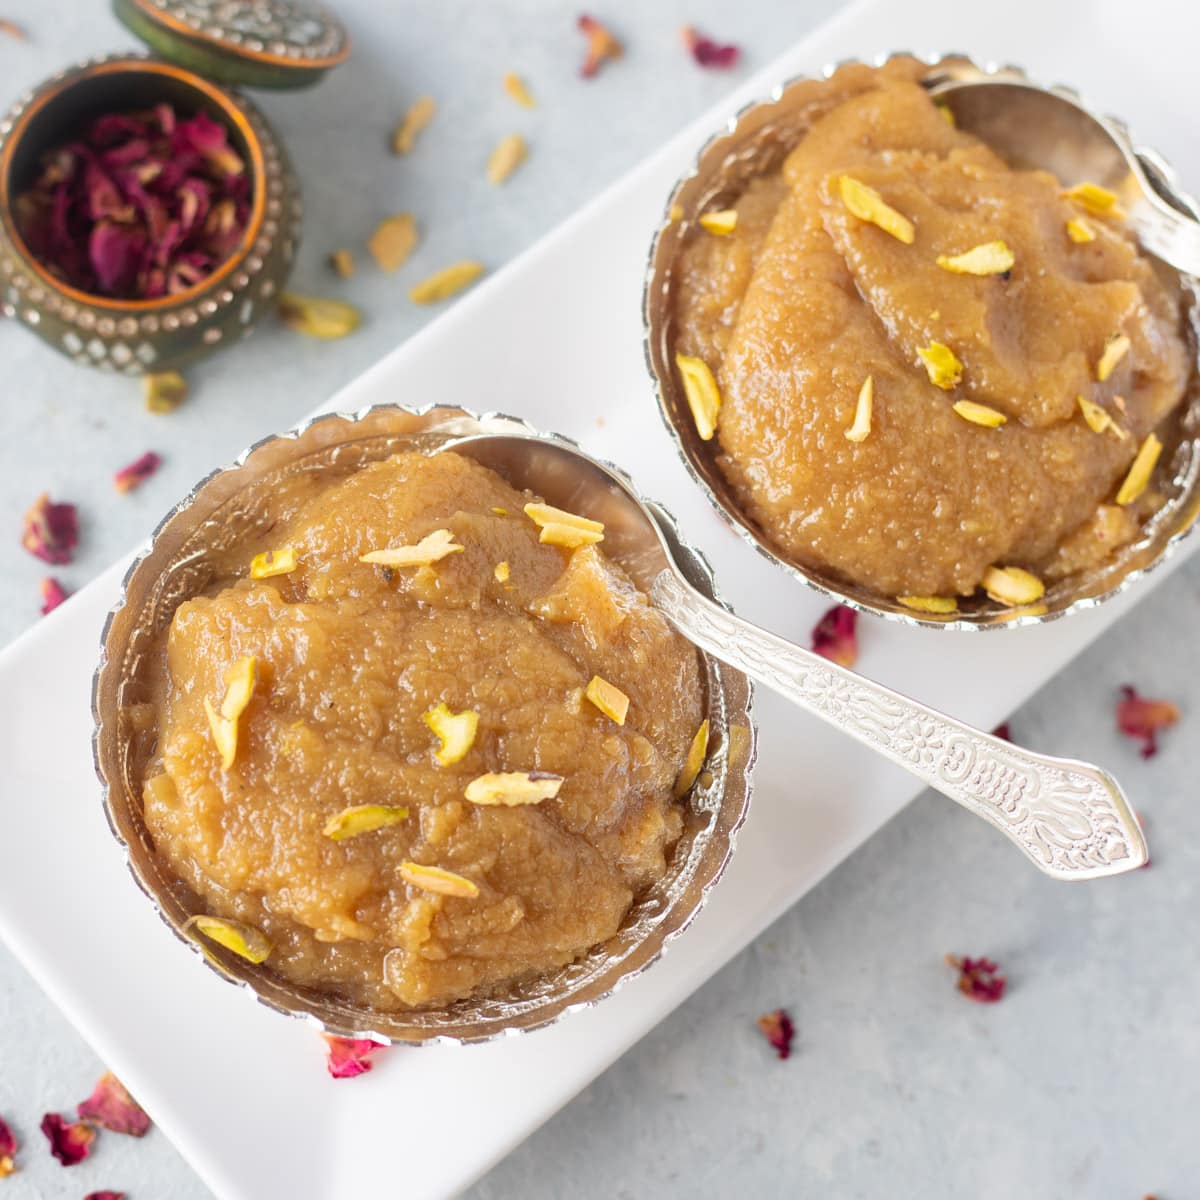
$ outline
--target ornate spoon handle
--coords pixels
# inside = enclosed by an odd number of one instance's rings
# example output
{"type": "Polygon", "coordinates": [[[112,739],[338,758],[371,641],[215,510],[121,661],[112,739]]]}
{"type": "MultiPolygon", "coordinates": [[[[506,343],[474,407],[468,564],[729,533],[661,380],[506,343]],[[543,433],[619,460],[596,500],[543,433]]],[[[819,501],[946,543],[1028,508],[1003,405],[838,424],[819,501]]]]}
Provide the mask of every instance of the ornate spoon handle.
{"type": "Polygon", "coordinates": [[[1142,833],[1117,782],[1103,770],[1085,763],[1036,754],[964,724],[757,627],[704,598],[670,568],[657,575],[652,588],[652,601],[682,633],[704,650],[752,676],[902,766],[925,783],[996,826],[1044,872],[1059,879],[1080,880],[1121,873],[1143,865],[1149,857],[1142,833]]]}

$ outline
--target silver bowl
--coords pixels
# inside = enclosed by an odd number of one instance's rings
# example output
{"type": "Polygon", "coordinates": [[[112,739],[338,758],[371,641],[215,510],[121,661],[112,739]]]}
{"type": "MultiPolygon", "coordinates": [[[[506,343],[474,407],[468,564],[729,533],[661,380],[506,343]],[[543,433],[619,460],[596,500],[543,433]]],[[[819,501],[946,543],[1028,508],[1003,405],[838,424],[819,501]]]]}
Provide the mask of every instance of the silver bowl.
{"type": "MultiPolygon", "coordinates": [[[[1178,437],[1164,449],[1152,484],[1167,498],[1162,508],[1143,525],[1142,536],[1092,571],[1069,576],[1051,585],[1038,605],[1010,609],[981,597],[959,601],[959,612],[943,616],[918,613],[889,598],[788,558],[744,512],[717,463],[719,444],[699,439],[673,364],[673,266],[700,213],[728,205],[752,178],[775,168],[803,136],[804,100],[797,85],[812,82],[813,77],[797,77],[776,86],[765,100],[746,105],[701,147],[691,168],[672,188],[650,248],[642,303],[645,357],[656,386],[660,414],[688,471],[720,516],[767,560],[821,594],[858,610],[908,625],[974,631],[1038,624],[1098,605],[1123,591],[1176,551],[1200,514],[1200,281],[1162,265],[1179,279],[1185,303],[1185,329],[1196,364],[1178,424],[1178,437]]],[[[1158,193],[1179,210],[1200,219],[1200,207],[1181,188],[1171,167],[1155,152],[1134,146],[1123,123],[1108,119],[1106,128],[1136,157],[1158,193]]],[[[975,76],[1027,80],[1019,67],[979,67],[963,54],[923,56],[902,52],[882,56],[870,65],[879,66],[895,58],[915,59],[928,67],[927,82],[975,76]]],[[[827,78],[856,59],[827,66],[819,78],[827,78]]],[[[1068,88],[1047,89],[1078,103],[1078,96],[1068,88]]],[[[1074,162],[1080,178],[1087,178],[1088,163],[1074,162]]],[[[1111,172],[1111,161],[1097,164],[1097,176],[1111,172]]]]}
{"type": "MultiPolygon", "coordinates": [[[[705,770],[686,802],[684,831],[674,849],[666,878],[636,902],[617,934],[571,965],[500,994],[464,1000],[442,1009],[383,1012],[303,987],[217,947],[200,947],[182,928],[199,904],[160,861],[142,816],[142,772],[154,749],[154,732],[136,718],[146,699],[151,647],[180,604],[206,587],[213,575],[212,553],[235,546],[273,520],[274,482],[298,470],[344,474],[403,449],[434,451],[457,438],[480,433],[518,433],[573,446],[567,439],[535,431],[522,420],[497,414],[478,416],[462,408],[378,406],[350,415],[326,415],[254,444],[231,465],[206,476],[166,515],[125,575],[121,597],[103,626],[101,661],[93,681],[94,753],[107,819],[135,880],[175,935],[224,979],[244,987],[269,1009],[308,1020],[332,1034],[417,1044],[441,1040],[472,1044],[549,1025],[569,1011],[592,1006],[649,967],[696,916],[725,869],[748,809],[755,752],[750,682],[743,674],[702,653],[711,746],[705,770]],[[747,731],[731,741],[734,728],[747,731]]],[[[682,563],[691,583],[717,600],[711,569],[699,553],[687,546],[682,563]]],[[[636,562],[621,559],[640,586],[636,562]]]]}

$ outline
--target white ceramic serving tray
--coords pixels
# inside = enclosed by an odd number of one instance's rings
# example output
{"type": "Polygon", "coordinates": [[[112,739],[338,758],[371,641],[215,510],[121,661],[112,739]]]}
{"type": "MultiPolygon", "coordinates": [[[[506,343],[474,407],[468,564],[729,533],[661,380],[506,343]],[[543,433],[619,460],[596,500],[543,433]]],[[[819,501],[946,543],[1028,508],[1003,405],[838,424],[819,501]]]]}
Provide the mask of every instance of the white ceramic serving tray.
{"type": "MultiPolygon", "coordinates": [[[[124,561],[0,654],[0,934],[222,1199],[344,1200],[399,1195],[411,1200],[450,1196],[480,1175],[614,1060],[906,803],[916,791],[911,780],[851,741],[759,692],[760,753],[755,800],[731,868],[702,916],[657,966],[606,1002],[542,1032],[471,1048],[440,1046],[384,1054],[372,1074],[347,1083],[329,1080],[314,1030],[270,1013],[217,978],[166,930],[130,879],[105,824],[91,762],[89,693],[103,615],[116,598],[124,561]]],[[[703,138],[731,112],[791,75],[818,71],[828,61],[904,48],[966,51],[980,61],[1018,62],[1043,82],[1070,82],[1094,105],[1119,114],[1172,160],[1193,188],[1200,184],[1200,148],[1192,129],[1200,88],[1192,59],[1200,23],[1193,7],[1152,0],[1057,1],[862,0],[793,49],[559,229],[332,400],[329,407],[347,410],[378,402],[444,402],[517,413],[627,467],[644,491],[665,501],[713,562],[726,595],[742,613],[784,634],[803,640],[824,605],[755,554],[719,521],[685,475],[659,421],[642,357],[639,300],[646,249],[667,191],[703,138]]],[[[1037,628],[969,636],[914,630],[862,620],[862,669],[986,729],[1000,720],[1165,576],[1166,568],[1103,609],[1037,628]]]]}

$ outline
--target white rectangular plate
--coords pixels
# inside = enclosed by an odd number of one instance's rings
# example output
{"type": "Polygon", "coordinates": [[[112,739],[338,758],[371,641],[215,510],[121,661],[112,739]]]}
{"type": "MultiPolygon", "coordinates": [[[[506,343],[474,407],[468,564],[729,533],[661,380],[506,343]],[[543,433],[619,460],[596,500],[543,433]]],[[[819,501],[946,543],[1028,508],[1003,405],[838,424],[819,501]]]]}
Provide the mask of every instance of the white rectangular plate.
{"type": "MultiPolygon", "coordinates": [[[[875,756],[765,693],[758,701],[761,748],[754,807],[727,878],[697,923],[653,970],[604,1004],[537,1034],[476,1047],[394,1051],[361,1080],[336,1084],[324,1074],[321,1044],[311,1029],[269,1013],[217,979],[167,933],[128,876],[101,814],[90,754],[89,690],[103,615],[117,595],[122,562],[0,655],[0,934],[221,1197],[331,1200],[402,1193],[411,1200],[450,1195],[482,1173],[609,1064],[909,800],[915,785],[875,756]]],[[[335,398],[329,407],[347,410],[378,402],[442,402],[509,411],[571,436],[629,469],[644,491],[665,501],[713,562],[725,593],[740,611],[786,635],[804,640],[824,605],[769,566],[722,525],[687,479],[660,424],[642,359],[639,299],[647,245],[669,188],[701,141],[731,112],[793,74],[818,71],[829,60],[906,48],[964,49],[981,60],[1018,61],[1044,82],[1070,81],[1091,104],[1120,113],[1193,179],[1200,177],[1200,149],[1190,129],[1200,93],[1190,56],[1197,41],[1193,11],[1159,1],[1059,4],[1014,0],[1000,7],[946,0],[864,0],[796,47],[562,227],[335,398]]],[[[1154,584],[1153,578],[1110,606],[1047,627],[978,637],[906,630],[862,622],[862,669],[987,728],[1021,702],[1154,584]]]]}

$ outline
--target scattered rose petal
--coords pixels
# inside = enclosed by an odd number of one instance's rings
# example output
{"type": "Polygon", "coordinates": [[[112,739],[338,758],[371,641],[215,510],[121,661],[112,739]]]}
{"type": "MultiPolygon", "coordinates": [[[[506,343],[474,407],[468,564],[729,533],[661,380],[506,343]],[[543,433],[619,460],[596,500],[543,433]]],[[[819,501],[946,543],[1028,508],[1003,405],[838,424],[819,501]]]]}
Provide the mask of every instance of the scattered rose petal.
{"type": "Polygon", "coordinates": [[[86,1122],[67,1123],[58,1113],[49,1113],[44,1116],[40,1127],[49,1142],[52,1155],[64,1166],[71,1166],[80,1162],[90,1154],[96,1131],[86,1122]]]}
{"type": "Polygon", "coordinates": [[[15,1156],[18,1146],[16,1138],[8,1124],[0,1116],[0,1180],[15,1172],[15,1156]]]}
{"type": "Polygon", "coordinates": [[[858,653],[856,634],[856,611],[844,605],[836,605],[828,610],[813,629],[811,647],[814,652],[846,668],[852,668],[857,661],[858,653]]]}
{"type": "Polygon", "coordinates": [[[995,727],[992,731],[992,736],[999,738],[1005,741],[1012,742],[1011,730],[1009,722],[1003,722],[995,727]]]}
{"type": "Polygon", "coordinates": [[[705,68],[716,69],[729,69],[736,65],[740,57],[740,48],[734,45],[718,43],[690,26],[685,26],[681,32],[684,44],[698,65],[705,68]]]}
{"type": "Polygon", "coordinates": [[[80,1119],[115,1132],[141,1138],[147,1133],[151,1125],[150,1118],[137,1103],[117,1077],[110,1072],[106,1072],[97,1083],[92,1094],[77,1106],[77,1112],[80,1119]]]}
{"type": "Polygon", "coordinates": [[[64,565],[72,560],[72,552],[78,543],[78,519],[76,507],[72,504],[51,502],[48,493],[42,493],[24,516],[22,546],[37,558],[54,565],[64,565]]]}
{"type": "Polygon", "coordinates": [[[162,464],[161,456],[152,451],[148,451],[116,473],[114,477],[114,486],[119,493],[126,493],[136,488],[155,473],[162,464]]]}
{"type": "Polygon", "coordinates": [[[588,39],[586,58],[581,68],[581,74],[585,79],[595,76],[603,62],[620,57],[624,49],[622,43],[600,21],[585,13],[578,18],[578,27],[588,39]]]}
{"type": "Polygon", "coordinates": [[[83,1200],[126,1200],[126,1193],[108,1190],[89,1193],[83,1200]]]}
{"type": "Polygon", "coordinates": [[[757,1024],[771,1046],[775,1051],[779,1059],[784,1060],[790,1058],[795,1031],[793,1022],[786,1010],[780,1008],[757,1018],[757,1024]]]}
{"type": "Polygon", "coordinates": [[[39,586],[42,602],[41,613],[44,617],[64,602],[68,594],[59,581],[52,577],[47,577],[41,581],[39,586]]]}
{"type": "Polygon", "coordinates": [[[945,962],[959,971],[957,987],[967,998],[980,1003],[995,1003],[1003,997],[1006,987],[1006,980],[996,963],[986,957],[974,958],[946,954],[945,962]]]}
{"type": "Polygon", "coordinates": [[[1158,751],[1157,736],[1159,731],[1177,723],[1181,714],[1178,706],[1169,701],[1145,699],[1132,686],[1124,685],[1121,689],[1122,697],[1116,707],[1116,720],[1119,731],[1127,736],[1142,741],[1141,756],[1147,759],[1154,756],[1158,751]]]}
{"type": "Polygon", "coordinates": [[[368,1059],[378,1050],[385,1048],[385,1044],[368,1039],[349,1039],[326,1034],[324,1037],[328,1045],[328,1053],[327,1064],[330,1075],[336,1079],[351,1078],[370,1071],[373,1065],[368,1059]]]}

